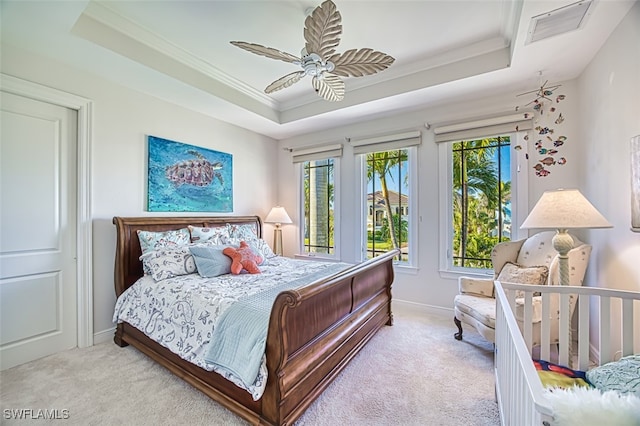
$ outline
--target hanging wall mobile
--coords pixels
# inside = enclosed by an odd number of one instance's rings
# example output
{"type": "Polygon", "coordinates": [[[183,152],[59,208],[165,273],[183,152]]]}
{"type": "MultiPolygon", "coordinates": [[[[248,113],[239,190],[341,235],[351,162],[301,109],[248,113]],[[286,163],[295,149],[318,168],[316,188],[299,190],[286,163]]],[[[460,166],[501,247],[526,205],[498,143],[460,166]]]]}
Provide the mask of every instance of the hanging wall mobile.
{"type": "MultiPolygon", "coordinates": [[[[560,109],[560,104],[566,97],[562,94],[558,94],[557,89],[562,85],[557,85],[549,86],[546,80],[539,89],[523,93],[516,96],[523,96],[533,94],[534,98],[523,107],[532,107],[534,112],[534,128],[532,132],[535,140],[535,154],[534,152],[535,164],[533,167],[536,171],[536,176],[541,177],[547,176],[551,173],[550,168],[557,165],[564,165],[568,161],[560,153],[567,140],[566,136],[562,134],[562,129],[565,118],[560,109]]],[[[529,141],[529,134],[524,138],[529,141]]],[[[516,111],[520,108],[516,106],[516,111]]]]}

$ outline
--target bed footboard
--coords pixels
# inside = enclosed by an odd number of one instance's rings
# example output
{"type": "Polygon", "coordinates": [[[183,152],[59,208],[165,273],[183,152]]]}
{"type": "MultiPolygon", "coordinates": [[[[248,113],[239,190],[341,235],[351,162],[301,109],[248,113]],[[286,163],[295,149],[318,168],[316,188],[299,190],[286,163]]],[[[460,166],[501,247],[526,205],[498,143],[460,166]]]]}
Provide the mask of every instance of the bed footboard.
{"type": "Polygon", "coordinates": [[[272,424],[292,424],[344,368],[348,363],[382,326],[392,324],[391,301],[391,284],[394,277],[392,261],[400,252],[392,251],[348,269],[326,281],[298,290],[281,293],[275,301],[270,321],[267,343],[267,365],[269,378],[263,398],[263,421],[272,424]]]}
{"type": "Polygon", "coordinates": [[[540,359],[549,360],[584,371],[594,365],[602,365],[615,359],[635,353],[640,345],[639,337],[640,293],[613,289],[569,286],[544,286],[503,283],[496,281],[496,317],[495,374],[496,392],[502,425],[552,425],[553,408],[545,396],[543,387],[532,361],[533,348],[531,343],[534,339],[532,323],[534,299],[538,304],[541,319],[539,325],[540,359]],[[552,316],[557,314],[550,308],[552,304],[559,307],[559,320],[557,324],[559,337],[556,359],[550,356],[550,339],[552,316]],[[577,333],[571,332],[570,297],[577,297],[577,333]],[[522,329],[516,319],[516,291],[524,293],[524,302],[518,314],[522,329]],[[621,315],[612,317],[612,311],[619,311],[621,315]]]}

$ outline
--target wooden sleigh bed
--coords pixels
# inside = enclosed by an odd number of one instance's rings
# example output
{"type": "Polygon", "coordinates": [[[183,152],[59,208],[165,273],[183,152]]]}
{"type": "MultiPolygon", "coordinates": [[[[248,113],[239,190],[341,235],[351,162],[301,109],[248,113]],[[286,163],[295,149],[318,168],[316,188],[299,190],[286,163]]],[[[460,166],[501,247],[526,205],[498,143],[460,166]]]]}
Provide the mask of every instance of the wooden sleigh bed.
{"type": "MultiPolygon", "coordinates": [[[[391,301],[391,284],[394,277],[392,258],[399,252],[391,251],[380,256],[357,265],[300,289],[282,292],[277,296],[271,312],[266,344],[267,382],[265,391],[259,400],[254,401],[250,394],[214,372],[209,372],[183,359],[126,322],[118,323],[114,340],[119,346],[132,345],[169,370],[225,407],[253,424],[278,425],[291,425],[344,368],[381,327],[392,324],[391,301]]],[[[115,290],[118,297],[143,275],[140,245],[137,234],[138,230],[157,232],[180,229],[187,226],[214,227],[228,224],[253,224],[257,227],[258,237],[262,237],[262,223],[258,216],[210,217],[113,217],[117,235],[115,262],[115,290]]]]}

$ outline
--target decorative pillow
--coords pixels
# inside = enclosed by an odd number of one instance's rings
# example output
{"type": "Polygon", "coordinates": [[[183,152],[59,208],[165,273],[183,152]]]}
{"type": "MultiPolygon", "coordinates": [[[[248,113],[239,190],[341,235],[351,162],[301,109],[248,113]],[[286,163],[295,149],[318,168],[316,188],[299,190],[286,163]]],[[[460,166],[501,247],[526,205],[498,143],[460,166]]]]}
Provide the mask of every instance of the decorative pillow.
{"type": "Polygon", "coordinates": [[[226,225],[229,236],[232,239],[243,240],[248,242],[253,241],[258,239],[257,231],[256,226],[249,224],[242,224],[240,225],[227,223],[226,225]]]}
{"type": "MultiPolygon", "coordinates": [[[[545,266],[538,266],[526,267],[510,262],[506,262],[496,279],[501,282],[536,285],[544,285],[547,283],[548,273],[548,268],[545,266]]],[[[516,297],[524,297],[524,292],[520,291],[516,291],[516,297]]]]}
{"type": "Polygon", "coordinates": [[[228,245],[233,245],[237,247],[240,245],[241,241],[245,241],[254,252],[254,253],[259,255],[261,258],[258,265],[262,265],[267,259],[276,256],[268,245],[265,241],[261,239],[257,239],[246,241],[241,239],[235,238],[229,238],[225,240],[228,245]]]}
{"type": "Polygon", "coordinates": [[[223,244],[224,240],[229,237],[229,234],[226,226],[210,227],[198,227],[190,225],[188,226],[191,236],[191,242],[196,243],[209,242],[216,245],[223,244]]]}
{"type": "Polygon", "coordinates": [[[142,256],[143,263],[148,270],[155,281],[158,281],[178,276],[190,274],[196,272],[196,265],[193,257],[190,252],[188,247],[184,247],[161,249],[155,250],[142,256]]]}
{"type": "Polygon", "coordinates": [[[139,257],[139,260],[142,262],[143,266],[143,271],[144,275],[149,275],[153,274],[148,263],[146,260],[152,255],[154,251],[153,250],[147,252],[139,257]]]}
{"type": "Polygon", "coordinates": [[[223,250],[224,255],[228,256],[232,260],[231,269],[231,273],[236,275],[241,273],[243,269],[252,274],[260,273],[261,272],[257,264],[260,263],[261,256],[257,255],[245,241],[240,241],[240,248],[228,247],[223,250]]]}
{"type": "Polygon", "coordinates": [[[259,239],[253,242],[250,242],[250,244],[254,250],[255,252],[256,250],[261,253],[265,260],[277,256],[272,250],[271,248],[264,239],[259,239]]]}
{"type": "Polygon", "coordinates": [[[161,248],[183,246],[190,243],[190,234],[188,228],[181,228],[183,229],[161,232],[155,232],[138,230],[137,232],[142,252],[143,255],[149,251],[161,248]]]}
{"type": "Polygon", "coordinates": [[[624,357],[617,361],[611,362],[589,370],[586,374],[587,379],[596,387],[602,391],[615,390],[623,394],[633,394],[640,398],[640,354],[637,354],[624,357]]]}
{"type": "Polygon", "coordinates": [[[210,278],[225,274],[229,274],[231,271],[232,260],[222,252],[223,250],[230,246],[222,245],[218,245],[214,246],[194,246],[190,247],[190,251],[195,260],[198,273],[203,277],[210,278]]]}

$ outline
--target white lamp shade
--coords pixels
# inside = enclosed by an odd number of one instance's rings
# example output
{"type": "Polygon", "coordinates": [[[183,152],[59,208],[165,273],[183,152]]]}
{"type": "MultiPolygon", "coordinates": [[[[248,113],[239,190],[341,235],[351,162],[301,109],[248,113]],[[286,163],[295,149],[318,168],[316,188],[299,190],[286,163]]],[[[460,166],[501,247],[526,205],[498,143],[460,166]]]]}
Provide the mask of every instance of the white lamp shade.
{"type": "Polygon", "coordinates": [[[288,224],[292,223],[292,221],[284,208],[285,207],[277,206],[272,208],[268,215],[266,217],[264,221],[265,223],[288,224]]]}
{"type": "Polygon", "coordinates": [[[522,229],[535,228],[565,229],[586,228],[608,228],[612,226],[584,196],[577,189],[559,189],[557,190],[544,192],[521,226],[522,229]]]}

